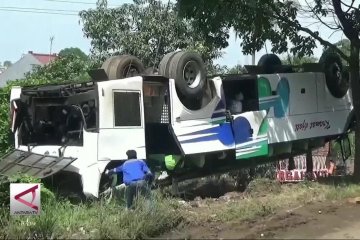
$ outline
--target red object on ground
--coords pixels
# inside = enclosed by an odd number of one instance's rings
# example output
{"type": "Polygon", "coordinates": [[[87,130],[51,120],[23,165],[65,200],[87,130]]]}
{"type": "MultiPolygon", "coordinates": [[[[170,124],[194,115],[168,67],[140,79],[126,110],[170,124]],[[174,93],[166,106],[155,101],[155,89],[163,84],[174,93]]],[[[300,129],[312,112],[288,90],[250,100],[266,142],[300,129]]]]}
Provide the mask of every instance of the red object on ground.
{"type": "MultiPolygon", "coordinates": [[[[302,155],[294,157],[295,169],[291,170],[288,170],[289,163],[288,162],[289,160],[287,159],[279,161],[276,171],[276,179],[280,182],[299,182],[305,180],[306,172],[306,155],[302,155]]],[[[328,143],[323,147],[313,151],[313,175],[314,179],[321,177],[326,177],[334,173],[335,166],[334,162],[330,161],[330,149],[330,144],[328,143]],[[327,165],[329,161],[330,162],[328,169],[327,165]]]]}

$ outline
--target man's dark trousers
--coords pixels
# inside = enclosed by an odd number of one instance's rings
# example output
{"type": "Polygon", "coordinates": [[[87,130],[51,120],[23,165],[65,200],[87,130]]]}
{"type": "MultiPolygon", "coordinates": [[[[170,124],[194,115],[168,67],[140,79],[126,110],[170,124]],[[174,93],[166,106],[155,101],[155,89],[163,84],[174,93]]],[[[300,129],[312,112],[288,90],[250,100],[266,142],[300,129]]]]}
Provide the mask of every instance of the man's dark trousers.
{"type": "Polygon", "coordinates": [[[149,191],[148,183],[144,180],[139,180],[129,184],[126,188],[125,192],[126,202],[127,207],[129,210],[132,206],[133,201],[135,197],[139,194],[143,195],[146,198],[148,198],[150,194],[150,189],[149,191]]]}

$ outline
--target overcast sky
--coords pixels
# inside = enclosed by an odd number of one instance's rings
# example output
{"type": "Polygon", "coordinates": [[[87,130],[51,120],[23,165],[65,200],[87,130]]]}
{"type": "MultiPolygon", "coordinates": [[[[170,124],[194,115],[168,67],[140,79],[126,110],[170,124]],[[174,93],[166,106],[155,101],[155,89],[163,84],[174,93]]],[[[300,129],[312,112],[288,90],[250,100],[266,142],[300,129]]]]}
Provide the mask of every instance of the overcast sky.
{"type": "MultiPolygon", "coordinates": [[[[82,27],[79,22],[78,11],[95,7],[96,0],[0,0],[0,27],[1,31],[0,44],[0,62],[7,60],[15,62],[21,57],[21,55],[30,51],[41,53],[49,53],[50,49],[50,37],[54,36],[52,52],[57,52],[62,49],[68,47],[78,47],[88,54],[90,47],[90,40],[84,37],[82,31],[82,27]],[[56,9],[58,14],[47,14],[33,13],[37,9],[56,9]]],[[[244,56],[241,52],[240,43],[240,39],[235,40],[235,35],[231,34],[228,48],[224,49],[225,53],[221,59],[216,60],[217,64],[232,66],[238,63],[242,65],[251,63],[251,56],[244,56]]],[[[324,27],[319,28],[317,24],[309,27],[313,29],[318,29],[323,37],[331,42],[335,42],[339,40],[343,37],[341,33],[334,34],[329,38],[332,32],[324,27]]],[[[132,2],[132,0],[108,0],[109,5],[118,5],[128,2],[132,2]]],[[[265,48],[256,54],[256,61],[260,58],[262,54],[266,53],[265,48]]],[[[300,19],[306,26],[312,23],[309,19],[300,19]]],[[[315,49],[315,56],[319,57],[323,48],[315,49]]],[[[271,47],[269,43],[267,48],[269,51],[271,47]]],[[[42,10],[45,12],[51,10],[42,10]]]]}

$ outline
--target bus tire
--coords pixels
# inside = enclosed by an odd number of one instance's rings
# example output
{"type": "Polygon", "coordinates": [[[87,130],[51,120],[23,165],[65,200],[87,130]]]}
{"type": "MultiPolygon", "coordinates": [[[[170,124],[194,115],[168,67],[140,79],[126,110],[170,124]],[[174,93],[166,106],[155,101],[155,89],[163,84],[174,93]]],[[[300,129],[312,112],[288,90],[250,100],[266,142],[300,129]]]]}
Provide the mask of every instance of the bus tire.
{"type": "Polygon", "coordinates": [[[137,57],[130,55],[121,55],[119,56],[115,56],[111,57],[104,62],[101,68],[104,69],[107,75],[109,80],[112,80],[125,78],[129,77],[138,76],[144,73],[145,69],[143,64],[137,57]]]}
{"type": "Polygon", "coordinates": [[[166,77],[169,77],[169,69],[170,63],[173,57],[177,52],[175,51],[173,52],[167,53],[162,59],[160,62],[158,69],[159,69],[159,74],[166,77]]]}
{"type": "Polygon", "coordinates": [[[175,80],[175,84],[178,91],[186,98],[196,100],[201,100],[204,93],[206,82],[206,76],[205,65],[200,55],[194,52],[177,52],[172,58],[170,62],[169,69],[169,77],[175,80]]]}
{"type": "Polygon", "coordinates": [[[258,66],[261,66],[263,69],[263,73],[266,74],[272,74],[276,72],[276,69],[277,67],[282,65],[282,63],[279,57],[275,54],[265,54],[260,58],[258,62],[258,66]]]}
{"type": "Polygon", "coordinates": [[[328,89],[332,96],[336,98],[341,98],[345,96],[349,88],[349,73],[343,70],[343,65],[340,57],[337,53],[329,52],[325,53],[320,57],[319,62],[322,66],[323,72],[325,73],[326,83],[328,89]]]}

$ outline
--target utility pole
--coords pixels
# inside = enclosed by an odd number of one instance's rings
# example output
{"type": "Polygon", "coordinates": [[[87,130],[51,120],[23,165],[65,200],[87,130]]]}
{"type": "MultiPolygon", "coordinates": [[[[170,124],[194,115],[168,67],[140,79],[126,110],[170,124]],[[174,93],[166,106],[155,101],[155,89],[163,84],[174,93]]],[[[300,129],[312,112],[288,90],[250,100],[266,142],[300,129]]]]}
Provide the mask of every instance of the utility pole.
{"type": "Polygon", "coordinates": [[[50,48],[49,61],[50,63],[52,53],[52,49],[54,38],[54,36],[51,36],[50,39],[50,48]]]}
{"type": "Polygon", "coordinates": [[[255,50],[252,54],[252,65],[255,65],[255,50]]]}

